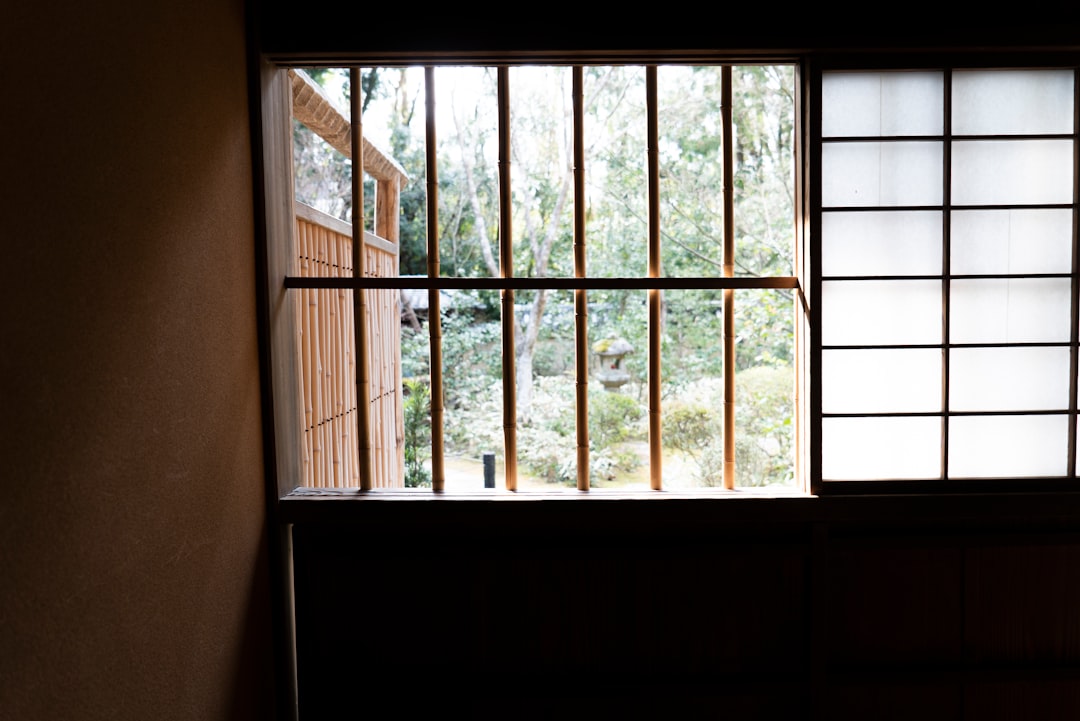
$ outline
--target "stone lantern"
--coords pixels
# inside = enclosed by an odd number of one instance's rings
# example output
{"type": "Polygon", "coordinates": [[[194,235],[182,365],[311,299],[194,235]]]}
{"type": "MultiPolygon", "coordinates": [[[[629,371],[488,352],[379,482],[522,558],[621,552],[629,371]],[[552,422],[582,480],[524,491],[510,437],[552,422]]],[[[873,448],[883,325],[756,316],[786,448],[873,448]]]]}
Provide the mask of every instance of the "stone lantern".
{"type": "Polygon", "coordinates": [[[618,392],[619,388],[630,380],[630,375],[623,367],[624,356],[633,351],[633,347],[623,338],[608,338],[596,342],[593,346],[593,351],[599,358],[600,366],[597,376],[607,392],[618,392]]]}

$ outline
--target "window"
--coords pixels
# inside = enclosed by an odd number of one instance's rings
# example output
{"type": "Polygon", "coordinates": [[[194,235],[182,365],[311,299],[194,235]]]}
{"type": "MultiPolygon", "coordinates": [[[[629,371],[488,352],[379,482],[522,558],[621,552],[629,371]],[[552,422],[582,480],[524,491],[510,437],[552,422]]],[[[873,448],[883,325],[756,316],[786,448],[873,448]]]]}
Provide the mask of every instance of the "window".
{"type": "MultiPolygon", "coordinates": [[[[956,64],[853,54],[785,57],[768,62],[707,58],[670,64],[550,64],[324,67],[322,91],[360,86],[350,101],[367,173],[324,206],[338,222],[340,274],[301,272],[292,244],[296,210],[272,209],[271,305],[290,332],[275,333],[277,353],[290,357],[277,379],[286,410],[276,412],[283,486],[377,487],[397,469],[390,484],[455,490],[447,465],[464,452],[475,466],[475,488],[538,489],[707,491],[757,486],[773,492],[828,493],[1063,487],[1075,478],[1078,400],[1077,65],[1032,57],[986,60],[956,53],[956,64]],[[368,400],[329,416],[346,419],[325,448],[325,479],[305,481],[305,461],[296,431],[306,359],[296,349],[297,295],[335,293],[341,308],[337,392],[368,400]],[[363,309],[403,301],[405,313],[386,325],[399,345],[373,352],[374,325],[361,331],[344,316],[361,311],[353,289],[363,287],[363,309]],[[365,246],[397,254],[397,272],[375,273],[368,258],[356,279],[351,208],[364,208],[365,246]],[[375,393],[347,348],[368,347],[389,375],[375,393]],[[614,483],[620,462],[640,462],[637,482],[614,483]]],[[[279,116],[292,117],[283,69],[266,73],[281,84],[263,95],[279,116]]]]}
{"type": "Polygon", "coordinates": [[[893,71],[829,69],[821,73],[820,254],[820,327],[821,489],[851,487],[851,481],[933,482],[933,488],[972,487],[975,480],[1009,479],[1008,484],[1075,477],[1077,389],[1077,78],[1075,68],[956,68],[893,71]]]}
{"type": "Polygon", "coordinates": [[[283,281],[297,306],[298,365],[302,399],[304,485],[350,487],[448,486],[447,461],[463,455],[474,463],[473,490],[492,485],[479,465],[486,450],[495,458],[505,489],[699,490],[758,486],[785,493],[802,487],[797,469],[796,319],[805,312],[797,293],[796,66],[787,64],[291,68],[297,204],[297,267],[283,281]],[[372,157],[402,172],[354,182],[347,145],[334,139],[348,131],[345,103],[364,131],[363,168],[370,175],[372,157]],[[365,208],[364,256],[352,252],[354,209],[365,208]],[[364,288],[362,301],[351,302],[349,288],[364,288]],[[371,319],[358,329],[353,318],[371,319]]]}

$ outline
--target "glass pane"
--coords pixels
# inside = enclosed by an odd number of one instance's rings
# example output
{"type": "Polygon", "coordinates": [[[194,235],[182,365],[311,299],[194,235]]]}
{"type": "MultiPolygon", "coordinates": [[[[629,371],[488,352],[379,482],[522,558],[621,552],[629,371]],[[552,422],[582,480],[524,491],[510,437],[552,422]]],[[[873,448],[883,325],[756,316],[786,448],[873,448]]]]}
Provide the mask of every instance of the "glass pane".
{"type": "Polygon", "coordinates": [[[644,68],[635,66],[585,67],[583,72],[585,109],[584,126],[587,218],[586,235],[587,271],[590,276],[607,277],[645,277],[647,268],[648,211],[647,160],[647,124],[644,68]]]}
{"type": "Polygon", "coordinates": [[[828,413],[926,412],[942,410],[942,352],[938,349],[862,349],[856,350],[823,350],[822,355],[822,411],[828,413]]]}
{"type": "Polygon", "coordinates": [[[723,159],[723,140],[721,108],[721,67],[664,66],[657,69],[658,117],[658,133],[661,215],[663,219],[663,273],[668,276],[690,276],[719,275],[723,265],[724,228],[723,159]]]}
{"type": "Polygon", "coordinates": [[[791,290],[753,289],[734,292],[736,334],[735,414],[736,486],[741,487],[794,487],[794,356],[794,302],[791,290]]]}
{"type": "Polygon", "coordinates": [[[520,337],[515,339],[518,347],[515,359],[517,426],[518,485],[519,490],[548,490],[576,486],[577,474],[576,355],[575,308],[573,291],[543,290],[516,291],[515,298],[517,321],[520,337]]]}
{"type": "Polygon", "coordinates": [[[822,133],[824,137],[857,136],[940,135],[943,128],[943,75],[939,72],[895,72],[879,73],[829,72],[822,75],[822,133]]]}
{"type": "Polygon", "coordinates": [[[955,417],[950,420],[949,445],[949,476],[953,478],[1064,476],[1067,472],[1068,438],[1068,415],[1034,415],[1030,416],[975,416],[955,417]]]}
{"type": "Polygon", "coordinates": [[[831,281],[822,283],[822,343],[828,345],[932,344],[941,342],[942,326],[942,294],[940,281],[910,280],[892,281],[831,281]]]}
{"type": "Polygon", "coordinates": [[[950,351],[950,409],[960,411],[1006,410],[1046,410],[1067,409],[1069,404],[1069,379],[1070,353],[1067,347],[1014,347],[1010,348],[957,348],[950,351]]]}
{"type": "MultiPolygon", "coordinates": [[[[439,176],[439,215],[440,275],[456,277],[499,277],[499,205],[497,76],[495,68],[471,67],[440,67],[435,70],[437,159],[439,176]]],[[[424,178],[422,165],[418,174],[410,177],[424,178]]]]}
{"type": "Polygon", "coordinates": [[[514,239],[515,275],[529,275],[535,277],[570,277],[574,276],[573,241],[573,127],[571,69],[567,67],[530,66],[509,68],[510,117],[513,212],[511,226],[514,239]]]}
{"type": "Polygon", "coordinates": [[[953,133],[958,134],[1004,134],[1071,133],[1073,129],[1073,106],[1074,72],[1070,70],[993,70],[959,71],[953,73],[953,133]]]}
{"type": "Polygon", "coordinates": [[[1002,274],[1067,273],[1071,271],[1072,240],[1072,212],[1065,209],[1003,209],[999,210],[957,210],[952,213],[951,258],[951,271],[955,274],[1002,274]]]}
{"type": "MultiPolygon", "coordinates": [[[[503,426],[503,391],[501,357],[501,332],[498,292],[481,294],[470,291],[457,291],[452,294],[452,303],[441,304],[442,362],[445,413],[444,422],[445,462],[447,470],[447,488],[451,488],[451,477],[461,487],[462,482],[476,489],[483,476],[482,459],[487,452],[493,454],[496,466],[495,488],[505,489],[504,461],[505,457],[503,426]]],[[[403,340],[403,367],[405,347],[403,340]]]]}
{"type": "Polygon", "coordinates": [[[793,202],[796,196],[794,151],[795,133],[795,74],[792,66],[735,66],[732,70],[735,168],[734,166],[735,275],[792,275],[796,217],[793,202]]]}
{"type": "Polygon", "coordinates": [[[1032,279],[973,279],[952,281],[950,316],[950,341],[956,343],[1067,342],[1069,337],[1070,301],[1070,282],[1068,278],[1032,279]]]}
{"type": "MultiPolygon", "coordinates": [[[[663,487],[669,490],[703,487],[722,487],[724,455],[724,352],[723,291],[668,290],[663,293],[664,303],[661,367],[663,386],[661,413],[663,456],[663,487]]],[[[647,402],[647,391],[643,390],[642,398],[647,402]]]]}
{"type": "Polygon", "coordinates": [[[1073,143],[1069,140],[1000,140],[996,141],[957,141],[953,143],[952,176],[952,201],[959,205],[1006,203],[1013,204],[1071,203],[1073,195],[1073,143]]]}
{"type": "MultiPolygon", "coordinates": [[[[301,203],[342,221],[351,222],[352,211],[351,180],[352,175],[351,160],[324,138],[293,117],[292,122],[292,136],[294,197],[301,203]]],[[[342,119],[348,119],[350,114],[348,97],[349,71],[343,68],[310,67],[294,69],[296,73],[321,90],[323,96],[342,119]]]]}
{"type": "Polygon", "coordinates": [[[940,205],[942,201],[942,143],[916,142],[877,143],[873,142],[852,142],[848,143],[827,143],[822,145],[822,203],[824,207],[909,206],[929,206],[940,205]]]}
{"type": "Polygon", "coordinates": [[[831,212],[822,214],[822,268],[824,276],[925,275],[941,274],[942,262],[942,213],[935,211],[904,211],[872,212],[831,212]]]}
{"type": "Polygon", "coordinates": [[[872,417],[868,418],[826,418],[822,420],[822,473],[825,480],[871,480],[940,478],[942,420],[938,417],[872,417]]]}
{"type": "MultiPolygon", "coordinates": [[[[594,488],[616,488],[628,490],[650,490],[648,407],[649,356],[647,291],[638,290],[590,290],[588,294],[588,336],[589,340],[588,423],[590,438],[590,485],[594,488]]],[[[664,366],[665,355],[661,357],[662,382],[668,381],[670,369],[664,366]]],[[[664,466],[668,466],[669,454],[665,453],[664,466]]]]}

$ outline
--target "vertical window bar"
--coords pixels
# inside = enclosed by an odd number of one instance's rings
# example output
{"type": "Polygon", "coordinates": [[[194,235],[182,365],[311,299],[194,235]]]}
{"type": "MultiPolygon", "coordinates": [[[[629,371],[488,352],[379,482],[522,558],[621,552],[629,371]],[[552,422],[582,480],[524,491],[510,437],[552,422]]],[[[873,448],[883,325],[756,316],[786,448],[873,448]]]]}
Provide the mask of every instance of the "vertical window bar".
{"type": "Polygon", "coordinates": [[[950,327],[951,293],[951,153],[952,146],[951,113],[953,95],[952,90],[952,69],[945,69],[943,80],[943,124],[942,171],[943,193],[942,224],[942,403],[941,454],[939,477],[947,480],[949,476],[950,386],[950,327]]]}
{"type": "MultiPolygon", "coordinates": [[[[662,489],[661,389],[661,325],[662,297],[660,288],[650,288],[648,292],[649,315],[648,322],[648,362],[650,484],[653,491],[662,489]]],[[[661,270],[659,208],[659,168],[657,90],[657,67],[649,64],[646,68],[647,121],[648,207],[648,278],[659,278],[661,270]]]]}
{"type": "MultiPolygon", "coordinates": [[[[428,290],[429,310],[428,326],[430,349],[430,391],[432,488],[434,493],[444,491],[445,484],[443,428],[444,424],[444,407],[441,315],[440,302],[441,292],[436,286],[428,290]]],[[[426,152],[427,273],[430,278],[437,279],[440,275],[438,227],[438,190],[434,68],[428,65],[425,69],[426,152]]]]}
{"type": "MultiPolygon", "coordinates": [[[[589,469],[590,465],[588,419],[588,335],[587,290],[578,288],[575,292],[576,389],[577,489],[586,492],[590,486],[589,469]]],[[[583,120],[583,67],[575,66],[572,70],[572,79],[574,179],[574,273],[577,278],[586,278],[585,213],[585,188],[583,120]]]]}
{"type": "MultiPolygon", "coordinates": [[[[506,288],[501,292],[502,304],[502,343],[504,447],[505,460],[504,464],[506,489],[512,491],[517,491],[516,416],[516,402],[514,317],[514,289],[506,288]]],[[[512,237],[511,233],[510,146],[509,71],[507,66],[499,66],[497,78],[498,88],[498,113],[499,153],[498,166],[500,189],[500,270],[502,278],[513,278],[512,237]]]]}
{"type": "Polygon", "coordinates": [[[819,312],[822,285],[821,268],[822,162],[822,72],[819,65],[807,62],[806,104],[798,111],[807,119],[807,132],[808,138],[807,155],[801,169],[810,176],[805,189],[809,213],[807,231],[809,235],[808,251],[810,308],[809,339],[809,406],[808,450],[809,458],[809,492],[819,494],[823,488],[822,421],[822,348],[822,331],[819,312]]]}
{"type": "MultiPolygon", "coordinates": [[[[369,355],[367,326],[366,291],[357,288],[353,293],[355,346],[357,359],[357,406],[359,471],[361,489],[366,491],[372,488],[372,470],[370,424],[370,402],[369,355]]],[[[351,183],[352,199],[352,249],[353,275],[357,278],[365,278],[363,165],[362,100],[360,69],[353,66],[350,70],[351,106],[350,130],[352,173],[351,183]]]]}
{"type": "Polygon", "coordinates": [[[1080,332],[1077,327],[1080,322],[1080,244],[1080,226],[1077,221],[1080,210],[1080,74],[1074,68],[1073,182],[1072,203],[1072,265],[1070,331],[1070,371],[1068,433],[1068,454],[1067,471],[1074,480],[1077,474],[1077,421],[1078,363],[1078,343],[1080,343],[1080,332]]]}
{"type": "MultiPolygon", "coordinates": [[[[723,276],[727,278],[734,277],[735,229],[734,216],[733,169],[732,70],[731,65],[723,65],[721,72],[721,98],[723,171],[723,276]]],[[[723,422],[724,444],[723,487],[728,490],[734,490],[736,473],[735,456],[735,347],[734,289],[724,289],[723,294],[723,331],[724,411],[723,422]]]]}

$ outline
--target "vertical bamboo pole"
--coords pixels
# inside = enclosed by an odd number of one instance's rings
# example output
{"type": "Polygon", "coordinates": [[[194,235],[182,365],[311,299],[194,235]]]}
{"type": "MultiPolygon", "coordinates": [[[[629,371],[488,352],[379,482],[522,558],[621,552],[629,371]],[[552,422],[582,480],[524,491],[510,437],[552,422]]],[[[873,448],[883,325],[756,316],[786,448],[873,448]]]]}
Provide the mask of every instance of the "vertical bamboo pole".
{"type": "MultiPolygon", "coordinates": [[[[648,291],[648,363],[650,485],[653,490],[660,490],[662,486],[661,385],[661,290],[651,287],[648,291]]],[[[648,278],[660,278],[661,269],[659,211],[659,165],[657,99],[657,69],[655,65],[646,66],[647,122],[648,224],[648,278]]]]}
{"type": "MultiPolygon", "coordinates": [[[[729,288],[723,291],[724,407],[724,449],[723,484],[725,489],[731,490],[735,489],[735,347],[734,290],[729,288]]],[[[724,209],[723,276],[729,278],[734,276],[734,235],[733,142],[731,66],[726,64],[722,69],[721,106],[723,148],[723,205],[724,209]]]]}
{"type": "MultiPolygon", "coordinates": [[[[311,382],[313,394],[315,427],[313,428],[314,436],[315,486],[319,488],[327,488],[326,475],[326,439],[323,432],[326,418],[326,396],[324,392],[323,365],[326,354],[322,344],[325,333],[325,326],[323,322],[323,310],[326,291],[319,287],[312,295],[315,301],[312,307],[311,330],[311,339],[314,350],[314,363],[312,371],[311,382]]],[[[320,236],[317,232],[314,236],[314,266],[316,275],[322,275],[325,270],[320,236]]]]}
{"type": "MultiPolygon", "coordinates": [[[[331,289],[328,293],[327,314],[328,327],[327,386],[330,402],[328,413],[327,424],[330,430],[330,447],[331,467],[335,487],[345,486],[342,471],[338,419],[340,411],[338,364],[341,347],[340,339],[338,299],[339,291],[331,289]]],[[[324,230],[323,234],[328,250],[328,276],[338,276],[338,248],[337,235],[324,230]]]]}
{"type": "MultiPolygon", "coordinates": [[[[504,448],[505,460],[504,467],[506,489],[512,491],[517,491],[516,416],[516,399],[514,317],[514,288],[507,288],[502,291],[502,339],[504,448]]],[[[498,71],[499,172],[500,186],[500,270],[502,278],[513,278],[513,272],[510,176],[510,127],[508,66],[499,66],[498,71]]]]}
{"type": "MultiPolygon", "coordinates": [[[[349,365],[350,328],[349,319],[350,298],[347,290],[341,289],[337,291],[338,322],[336,334],[339,340],[339,347],[335,355],[335,370],[337,377],[337,389],[339,394],[337,420],[339,441],[342,455],[341,462],[342,486],[353,485],[354,474],[353,449],[354,440],[350,422],[351,399],[349,365]]],[[[351,254],[350,239],[341,234],[335,234],[339,263],[336,275],[346,277],[351,271],[349,259],[351,254]]]]}
{"type": "MultiPolygon", "coordinates": [[[[354,329],[356,339],[357,373],[358,454],[361,490],[372,490],[369,381],[370,361],[368,351],[367,317],[365,291],[359,288],[353,291],[354,329]]],[[[362,116],[361,108],[362,96],[360,70],[354,66],[350,71],[352,183],[352,213],[353,269],[354,277],[362,279],[365,275],[364,232],[363,151],[362,116]]]]}
{"type": "MultiPolygon", "coordinates": [[[[428,290],[429,298],[428,328],[429,332],[431,441],[432,486],[434,492],[443,492],[445,485],[444,454],[444,409],[441,310],[441,294],[437,287],[428,290]]],[[[437,278],[441,275],[439,250],[438,227],[438,188],[435,107],[436,102],[434,68],[427,65],[425,72],[426,125],[427,223],[427,270],[429,278],[437,278]]]]}
{"type": "MultiPolygon", "coordinates": [[[[588,358],[587,293],[586,289],[576,289],[575,294],[576,375],[577,489],[586,492],[590,487],[590,466],[588,420],[588,358]]],[[[581,278],[587,277],[585,236],[586,232],[583,113],[583,67],[575,66],[572,71],[574,186],[574,277],[581,278]]]]}
{"type": "MultiPolygon", "coordinates": [[[[313,289],[302,289],[300,299],[301,361],[304,415],[304,486],[314,487],[315,481],[313,450],[314,445],[312,387],[311,376],[313,359],[311,319],[310,307],[313,301],[313,289]]],[[[310,256],[310,234],[306,222],[300,222],[298,229],[298,240],[300,247],[300,272],[303,277],[312,275],[310,256]]]]}
{"type": "MultiPolygon", "coordinates": [[[[319,329],[319,385],[320,409],[319,418],[324,479],[328,486],[338,487],[332,472],[332,440],[329,421],[332,416],[332,402],[329,391],[329,365],[331,361],[329,307],[332,297],[329,289],[320,289],[318,325],[319,329]]],[[[327,239],[325,231],[321,230],[318,235],[320,267],[320,275],[325,276],[329,274],[327,239]]]]}

